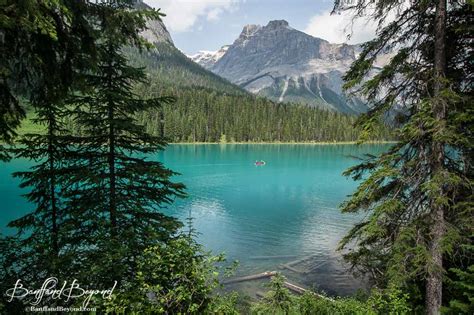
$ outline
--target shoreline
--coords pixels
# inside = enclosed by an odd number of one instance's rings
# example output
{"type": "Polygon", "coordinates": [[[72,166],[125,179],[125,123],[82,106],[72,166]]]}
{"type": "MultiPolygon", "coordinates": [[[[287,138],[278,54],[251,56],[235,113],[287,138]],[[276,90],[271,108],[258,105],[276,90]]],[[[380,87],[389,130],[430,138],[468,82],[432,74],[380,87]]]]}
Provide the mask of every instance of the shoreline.
{"type": "Polygon", "coordinates": [[[399,141],[367,141],[363,142],[351,141],[341,141],[339,142],[224,142],[226,143],[218,142],[169,142],[168,145],[356,145],[377,144],[394,144],[399,141]]]}
{"type": "MultiPolygon", "coordinates": [[[[339,142],[224,142],[226,143],[218,142],[168,142],[167,145],[367,145],[390,144],[394,144],[399,141],[366,141],[362,142],[352,141],[341,141],[339,142]]],[[[15,142],[11,144],[3,143],[5,142],[0,142],[1,146],[15,144],[15,142]]]]}

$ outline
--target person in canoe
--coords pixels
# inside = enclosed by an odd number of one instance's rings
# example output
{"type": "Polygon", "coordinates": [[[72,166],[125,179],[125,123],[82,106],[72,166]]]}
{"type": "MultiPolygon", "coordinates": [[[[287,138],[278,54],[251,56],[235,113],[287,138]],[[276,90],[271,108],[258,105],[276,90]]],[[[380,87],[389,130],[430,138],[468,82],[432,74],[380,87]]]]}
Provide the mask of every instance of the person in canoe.
{"type": "Polygon", "coordinates": [[[265,161],[261,160],[259,161],[255,161],[255,166],[263,166],[267,163],[265,161]]]}

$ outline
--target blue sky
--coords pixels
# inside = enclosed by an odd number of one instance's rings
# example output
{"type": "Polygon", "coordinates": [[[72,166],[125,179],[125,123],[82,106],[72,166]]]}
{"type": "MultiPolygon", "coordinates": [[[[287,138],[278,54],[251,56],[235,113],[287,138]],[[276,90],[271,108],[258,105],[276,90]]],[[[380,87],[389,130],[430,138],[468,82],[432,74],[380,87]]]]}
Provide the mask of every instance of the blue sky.
{"type": "Polygon", "coordinates": [[[367,25],[362,21],[357,22],[351,28],[349,14],[335,15],[329,14],[333,4],[333,0],[145,0],[143,1],[156,8],[162,8],[163,12],[167,14],[164,21],[177,47],[187,54],[192,54],[202,50],[217,50],[223,45],[232,43],[239,35],[244,25],[249,24],[255,24],[266,25],[270,20],[281,19],[287,20],[291,27],[303,31],[314,36],[326,39],[332,42],[343,42],[356,43],[370,39],[374,31],[375,25],[367,25]],[[351,32],[352,28],[352,38],[348,41],[346,35],[351,32]]]}

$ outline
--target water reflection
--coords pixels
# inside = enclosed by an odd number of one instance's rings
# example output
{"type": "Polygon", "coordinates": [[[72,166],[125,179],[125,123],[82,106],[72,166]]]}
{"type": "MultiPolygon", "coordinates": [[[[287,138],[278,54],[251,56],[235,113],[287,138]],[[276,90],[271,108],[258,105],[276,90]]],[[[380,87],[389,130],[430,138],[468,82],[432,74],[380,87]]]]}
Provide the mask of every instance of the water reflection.
{"type": "MultiPolygon", "coordinates": [[[[243,275],[272,270],[281,270],[293,282],[309,287],[315,286],[329,293],[349,294],[362,285],[360,281],[353,279],[347,271],[335,249],[339,240],[354,223],[361,219],[356,215],[341,215],[338,206],[356,187],[355,183],[341,176],[343,171],[358,162],[352,156],[360,156],[366,153],[377,154],[388,147],[380,145],[172,145],[156,157],[168,167],[181,173],[176,179],[186,184],[189,198],[178,201],[165,210],[167,214],[175,216],[184,221],[191,214],[194,218],[194,227],[199,233],[199,241],[216,253],[225,252],[229,260],[238,260],[242,263],[237,273],[243,275]],[[283,268],[283,264],[309,256],[315,257],[309,263],[311,272],[302,274],[283,268]],[[274,259],[251,259],[257,256],[291,256],[290,258],[274,259]],[[265,160],[267,165],[258,167],[254,165],[255,160],[265,160]]],[[[11,172],[26,170],[31,163],[24,160],[15,160],[0,167],[0,196],[2,200],[0,215],[1,226],[32,209],[21,196],[26,191],[18,189],[18,180],[10,177],[11,172]]],[[[254,292],[260,290],[260,281],[232,286],[239,288],[253,288],[254,292]]]]}

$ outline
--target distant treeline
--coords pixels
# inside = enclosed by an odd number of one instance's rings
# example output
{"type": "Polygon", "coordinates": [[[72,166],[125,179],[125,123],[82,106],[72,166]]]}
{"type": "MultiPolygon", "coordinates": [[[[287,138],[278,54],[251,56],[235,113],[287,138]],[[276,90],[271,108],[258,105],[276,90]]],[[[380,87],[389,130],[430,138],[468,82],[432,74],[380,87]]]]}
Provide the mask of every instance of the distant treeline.
{"type": "MultiPolygon", "coordinates": [[[[161,111],[154,111],[141,114],[140,120],[147,126],[148,132],[160,136],[162,131],[165,137],[171,142],[297,142],[356,141],[361,131],[353,126],[357,117],[349,115],[293,104],[278,104],[262,98],[258,98],[250,95],[230,95],[203,88],[190,88],[184,89],[164,88],[153,83],[146,86],[141,86],[138,90],[141,95],[155,95],[154,91],[159,91],[164,95],[174,95],[177,101],[172,104],[166,104],[161,111]]],[[[379,133],[373,136],[373,140],[386,140],[391,138],[388,130],[382,128],[379,133]]]]}

